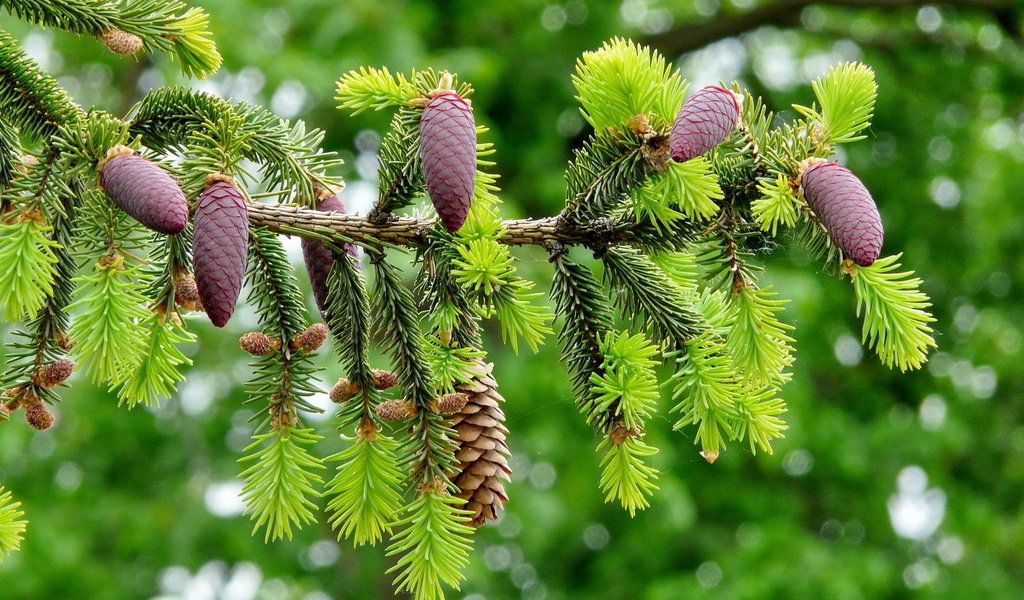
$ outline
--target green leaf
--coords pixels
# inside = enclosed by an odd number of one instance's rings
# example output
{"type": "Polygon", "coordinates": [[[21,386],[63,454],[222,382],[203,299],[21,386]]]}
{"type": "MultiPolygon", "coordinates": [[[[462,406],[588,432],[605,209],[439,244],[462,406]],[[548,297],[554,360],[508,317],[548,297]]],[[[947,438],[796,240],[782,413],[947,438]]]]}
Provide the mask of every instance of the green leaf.
{"type": "Polygon", "coordinates": [[[338,539],[350,538],[356,547],[367,543],[374,545],[382,539],[385,532],[390,533],[392,523],[403,505],[400,490],[405,475],[398,466],[397,452],[399,445],[395,440],[378,432],[371,436],[360,436],[348,449],[327,458],[328,461],[339,461],[336,474],[326,487],[325,496],[332,498],[327,506],[332,527],[338,531],[338,539]]]}
{"type": "Polygon", "coordinates": [[[799,215],[798,208],[799,204],[788,177],[780,173],[775,181],[768,182],[758,182],[758,191],[763,195],[751,203],[751,211],[755,220],[762,231],[770,232],[773,237],[780,226],[793,227],[797,222],[799,215]]]}
{"type": "Polygon", "coordinates": [[[420,95],[415,86],[399,73],[392,75],[386,67],[380,69],[363,67],[357,71],[353,70],[342,76],[337,82],[336,99],[339,103],[339,108],[351,110],[354,116],[368,109],[379,110],[390,107],[407,105],[410,101],[420,95]]]}
{"type": "Polygon", "coordinates": [[[795,109],[820,126],[820,131],[815,131],[814,136],[819,143],[846,143],[863,139],[867,136],[856,135],[870,125],[877,93],[877,88],[873,70],[864,64],[853,62],[848,62],[830,68],[827,74],[811,83],[821,109],[820,114],[812,108],[794,105],[795,109]]]}
{"type": "Polygon", "coordinates": [[[24,512],[20,509],[21,503],[14,500],[12,494],[0,484],[0,563],[10,553],[18,550],[28,523],[22,519],[24,512]]]}
{"type": "Polygon", "coordinates": [[[46,237],[50,229],[31,217],[14,222],[0,224],[0,306],[3,306],[4,318],[9,321],[17,321],[38,312],[47,298],[53,291],[56,257],[55,250],[59,245],[46,237]]]}
{"type": "Polygon", "coordinates": [[[176,344],[193,343],[197,337],[188,331],[173,318],[168,318],[154,311],[147,320],[145,327],[149,332],[146,350],[140,363],[118,391],[119,403],[127,403],[130,409],[141,403],[146,406],[158,404],[160,397],[169,397],[174,394],[178,382],[184,380],[181,370],[182,366],[192,366],[192,361],[177,348],[176,344]]]}
{"type": "Polygon", "coordinates": [[[664,127],[671,123],[685,98],[687,85],[678,72],[669,66],[662,56],[649,48],[621,38],[614,38],[596,51],[585,52],[577,63],[577,69],[572,79],[585,119],[598,131],[611,127],[622,127],[632,116],[643,115],[653,117],[654,125],[664,127]]]}
{"type": "Polygon", "coordinates": [[[938,347],[932,335],[934,329],[928,324],[936,321],[927,309],[931,306],[928,296],[920,290],[922,279],[913,276],[913,271],[898,272],[902,265],[898,261],[901,254],[878,259],[869,267],[856,267],[852,274],[857,300],[857,315],[863,317],[862,341],[875,349],[882,363],[888,367],[896,366],[902,371],[918,369],[927,361],[928,349],[938,347]]]}
{"type": "Polygon", "coordinates": [[[252,532],[265,528],[264,542],[292,537],[292,528],[315,522],[314,510],[318,507],[309,499],[321,496],[313,486],[322,482],[321,477],[311,470],[324,468],[322,461],[309,453],[304,446],[310,446],[322,438],[309,429],[280,428],[263,434],[254,434],[252,443],[244,451],[250,454],[239,459],[240,463],[253,462],[239,476],[246,481],[242,491],[242,498],[246,505],[245,511],[255,523],[252,532]]]}
{"type": "Polygon", "coordinates": [[[144,285],[132,280],[137,269],[125,268],[123,256],[101,259],[93,273],[76,278],[78,298],[67,310],[80,309],[71,326],[70,335],[75,343],[74,352],[81,368],[94,383],[108,382],[114,385],[122,384],[140,363],[146,351],[148,335],[143,324],[150,314],[146,307],[149,301],[141,292],[144,285]]]}
{"type": "Polygon", "coordinates": [[[636,511],[645,509],[649,507],[648,497],[658,488],[655,482],[659,472],[645,461],[658,453],[658,449],[647,444],[639,435],[628,435],[621,444],[616,444],[608,437],[604,438],[598,446],[597,451],[606,451],[601,460],[602,474],[599,487],[605,494],[605,502],[616,500],[629,512],[631,517],[635,516],[636,511]]]}
{"type": "Polygon", "coordinates": [[[468,524],[471,512],[459,508],[465,501],[442,492],[426,492],[407,507],[405,516],[392,525],[397,530],[387,550],[387,556],[402,555],[388,573],[398,572],[395,581],[398,593],[405,591],[411,592],[416,600],[444,600],[443,584],[459,589],[459,582],[463,577],[461,571],[467,564],[472,542],[473,528],[468,524]]]}

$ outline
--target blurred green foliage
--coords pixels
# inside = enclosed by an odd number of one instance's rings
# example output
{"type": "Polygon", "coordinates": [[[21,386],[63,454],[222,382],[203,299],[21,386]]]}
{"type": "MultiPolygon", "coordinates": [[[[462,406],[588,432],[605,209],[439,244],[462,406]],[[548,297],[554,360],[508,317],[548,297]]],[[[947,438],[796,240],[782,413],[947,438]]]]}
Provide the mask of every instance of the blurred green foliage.
{"type": "MultiPolygon", "coordinates": [[[[923,371],[900,376],[860,350],[852,286],[828,277],[795,246],[783,246],[765,258],[774,289],[793,301],[785,319],[797,327],[795,379],[784,388],[790,429],[770,457],[733,446],[710,466],[666,418],[652,423],[661,487],[650,508],[633,518],[602,498],[593,434],[576,412],[553,339],[540,353],[514,356],[491,330],[487,345],[506,399],[515,473],[505,518],[481,530],[463,591],[450,596],[486,599],[865,598],[1009,598],[1024,590],[1024,373],[1020,366],[1024,312],[1024,229],[1019,218],[1024,190],[1024,72],[1019,15],[950,6],[865,10],[810,6],[775,28],[722,28],[768,2],[522,0],[507,2],[380,0],[261,2],[254,0],[206,0],[225,67],[201,88],[263,104],[328,130],[326,146],[343,154],[350,201],[365,208],[383,116],[370,112],[349,119],[332,107],[336,77],[362,65],[451,69],[475,84],[477,118],[492,128],[507,217],[554,215],[562,201],[562,170],[583,127],[569,79],[577,55],[616,34],[687,50],[687,27],[705,24],[739,34],[677,58],[685,76],[698,84],[739,79],[785,117],[811,97],[808,82],[839,60],[859,59],[876,69],[880,95],[868,140],[844,147],[844,159],[874,193],[887,228],[886,253],[904,251],[904,265],[917,270],[935,304],[939,349],[923,371]]],[[[30,523],[22,549],[0,565],[0,597],[16,599],[89,598],[383,598],[392,595],[381,550],[336,545],[331,531],[308,526],[292,540],[264,545],[239,513],[236,461],[250,434],[241,385],[251,371],[235,340],[253,321],[245,309],[225,333],[200,324],[188,382],[157,409],[119,409],[114,395],[76,375],[51,430],[38,434],[17,420],[0,426],[0,480],[22,503],[30,523]]],[[[161,57],[119,60],[91,39],[26,28],[5,14],[3,22],[81,102],[122,113],[148,88],[177,81],[176,66],[161,57]]],[[[551,273],[540,250],[519,249],[523,276],[548,281],[551,273]]],[[[341,448],[330,420],[317,421],[324,456],[341,448]]],[[[321,355],[326,388],[341,372],[329,352],[321,355]]]]}

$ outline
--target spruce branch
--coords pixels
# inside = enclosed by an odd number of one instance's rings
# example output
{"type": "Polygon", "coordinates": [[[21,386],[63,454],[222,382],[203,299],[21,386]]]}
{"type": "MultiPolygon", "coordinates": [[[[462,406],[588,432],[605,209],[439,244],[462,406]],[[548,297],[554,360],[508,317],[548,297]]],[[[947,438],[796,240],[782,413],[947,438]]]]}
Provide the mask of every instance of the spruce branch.
{"type": "Polygon", "coordinates": [[[12,36],[5,31],[0,30],[0,106],[5,107],[5,117],[18,127],[23,134],[36,139],[44,139],[53,135],[60,126],[77,122],[85,114],[53,77],[43,72],[33,60],[29,58],[12,36]]]}
{"type": "Polygon", "coordinates": [[[629,512],[631,517],[635,516],[636,511],[646,509],[649,505],[649,498],[658,488],[655,482],[659,472],[646,462],[658,453],[658,449],[645,443],[642,437],[634,432],[623,432],[624,440],[616,444],[615,433],[601,440],[597,448],[598,452],[605,451],[601,460],[602,474],[599,487],[605,494],[605,502],[617,501],[629,512]]]}
{"type": "Polygon", "coordinates": [[[339,462],[335,476],[327,485],[325,496],[332,498],[327,506],[331,526],[338,531],[338,539],[349,538],[355,546],[367,544],[376,545],[386,533],[390,533],[402,506],[400,489],[404,476],[398,465],[399,444],[393,439],[378,432],[372,422],[360,426],[360,434],[349,448],[327,458],[328,462],[339,462]]]}
{"type": "Polygon", "coordinates": [[[18,550],[28,522],[23,519],[24,513],[21,509],[21,502],[15,501],[10,491],[0,484],[0,563],[10,553],[18,550]]]}

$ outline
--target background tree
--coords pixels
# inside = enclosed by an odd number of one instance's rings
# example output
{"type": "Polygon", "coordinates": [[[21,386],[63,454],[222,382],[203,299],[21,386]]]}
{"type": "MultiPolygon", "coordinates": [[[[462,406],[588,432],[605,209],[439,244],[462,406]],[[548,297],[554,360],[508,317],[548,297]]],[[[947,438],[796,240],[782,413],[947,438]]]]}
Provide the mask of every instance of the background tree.
{"type": "MultiPolygon", "coordinates": [[[[1010,364],[1018,338],[1012,290],[1020,283],[1012,216],[1019,138],[1015,133],[1020,83],[1015,42],[982,10],[913,9],[893,15],[812,8],[802,14],[809,35],[762,30],[682,61],[690,79],[741,79],[782,109],[809,96],[796,84],[818,75],[834,59],[859,58],[875,67],[882,93],[871,131],[874,143],[850,146],[848,160],[881,202],[891,247],[907,249],[936,303],[942,350],[927,373],[898,380],[859,358],[849,342],[858,329],[847,287],[822,280],[798,253],[769,264],[778,288],[792,291],[794,317],[802,333],[794,381],[786,387],[791,428],[774,458],[731,456],[708,470],[678,440],[659,455],[662,493],[643,523],[621,521],[594,489],[596,461],[589,460],[594,439],[575,417],[562,376],[549,370],[554,354],[529,362],[492,353],[499,380],[525,382],[515,392],[504,386],[512,418],[530,423],[513,465],[537,491],[516,494],[509,517],[494,531],[482,530],[476,560],[470,572],[466,590],[506,598],[515,586],[550,597],[631,596],[639,585],[649,597],[673,597],[681,587],[717,584],[733,595],[759,597],[780,589],[799,596],[797,575],[813,570],[806,594],[859,589],[866,595],[902,594],[908,584],[926,595],[1010,590],[1018,576],[1015,516],[1020,496],[1016,472],[1019,380],[1010,364]],[[898,491],[892,514],[916,497],[926,502],[934,523],[938,494],[920,495],[921,479],[917,463],[945,495],[946,518],[937,534],[927,527],[892,530],[883,506],[898,491]],[[886,34],[874,17],[919,33],[871,41],[867,33],[886,34]],[[741,60],[701,71],[710,59],[742,47],[741,60]],[[836,42],[831,28],[849,27],[853,42],[836,42]],[[934,73],[955,84],[935,94],[934,73]],[[575,499],[568,513],[561,494],[575,499]],[[812,398],[836,397],[830,406],[812,398]],[[649,551],[660,540],[665,554],[649,551]]],[[[286,577],[295,591],[321,589],[373,596],[370,584],[381,571],[378,554],[344,551],[339,562],[354,575],[319,566],[337,555],[308,529],[298,543],[262,548],[247,542],[244,519],[221,520],[207,513],[201,498],[235,476],[239,434],[228,434],[241,396],[203,405],[209,390],[194,389],[147,420],[114,415],[106,395],[89,398],[76,381],[75,401],[62,404],[65,424],[76,419],[82,429],[32,443],[8,433],[6,477],[24,503],[52,507],[53,516],[33,511],[33,536],[4,565],[4,578],[24,597],[90,591],[93,597],[144,595],[156,589],[157,570],[176,563],[195,570],[209,560],[256,561],[267,578],[286,577]],[[101,494],[103,511],[83,514],[72,509],[101,494]],[[130,572],[119,590],[106,587],[113,572],[130,572]],[[105,431],[109,449],[95,449],[96,431],[105,431]],[[175,544],[165,542],[173,523],[175,544]]],[[[221,74],[221,90],[286,108],[300,87],[280,82],[302,70],[308,121],[331,129],[328,147],[347,149],[349,169],[356,169],[360,152],[374,153],[374,138],[349,127],[384,130],[386,123],[370,113],[353,123],[331,112],[332,81],[339,73],[364,64],[385,64],[397,71],[432,63],[458,72],[477,85],[474,103],[480,121],[496,125],[507,211],[536,215],[556,212],[564,186],[559,170],[571,142],[537,132],[559,131],[570,140],[582,131],[567,75],[576,56],[614,33],[637,34],[687,20],[689,7],[628,3],[612,10],[584,3],[491,10],[459,5],[446,29],[427,4],[408,4],[401,23],[381,19],[396,7],[373,3],[341,15],[328,6],[294,4],[291,27],[281,34],[282,13],[264,14],[259,44],[233,44],[217,24],[251,19],[265,9],[232,2],[231,7],[208,6],[228,64],[239,65],[275,53],[274,61],[260,60],[266,92],[253,90],[254,72],[221,74]]],[[[95,79],[73,72],[86,89],[73,89],[76,98],[121,112],[137,98],[130,88],[118,108],[107,89],[87,90],[95,79]]],[[[234,343],[204,336],[197,364],[210,364],[234,343]]],[[[69,58],[97,43],[58,34],[52,37],[69,58]]],[[[147,59],[137,68],[148,77],[170,76],[175,66],[146,71],[147,59]]],[[[359,171],[350,171],[348,198],[358,197],[359,171]]],[[[210,374],[212,389],[228,390],[231,379],[210,374]]],[[[234,572],[239,582],[252,570],[240,565],[234,572]]],[[[163,580],[174,587],[174,569],[163,580]]]]}

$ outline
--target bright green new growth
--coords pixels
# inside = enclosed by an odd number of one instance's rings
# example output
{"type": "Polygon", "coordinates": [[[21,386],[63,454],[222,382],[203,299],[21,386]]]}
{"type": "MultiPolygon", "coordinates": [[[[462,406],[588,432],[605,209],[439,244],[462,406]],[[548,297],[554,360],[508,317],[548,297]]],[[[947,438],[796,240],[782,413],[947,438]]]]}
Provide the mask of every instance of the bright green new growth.
{"type": "Polygon", "coordinates": [[[69,333],[76,342],[74,351],[81,369],[95,384],[108,382],[114,387],[129,378],[142,359],[147,347],[147,331],[143,323],[149,315],[146,306],[148,300],[142,293],[144,286],[133,280],[135,269],[126,267],[123,257],[117,256],[97,262],[93,273],[76,278],[78,299],[68,307],[69,311],[80,309],[69,333]]]}
{"type": "Polygon", "coordinates": [[[572,79],[583,116],[596,131],[600,132],[607,128],[621,128],[630,116],[650,116],[660,126],[671,124],[685,97],[688,85],[660,54],[624,38],[614,38],[596,51],[584,53],[577,63],[577,71],[572,79]]]}
{"type": "Polygon", "coordinates": [[[794,327],[779,320],[777,315],[782,312],[789,300],[777,299],[777,294],[766,289],[746,287],[733,297],[731,319],[732,327],[726,339],[726,346],[741,374],[741,379],[754,386],[778,385],[789,379],[785,371],[793,362],[791,343],[795,341],[789,334],[794,327]]]}
{"type": "Polygon", "coordinates": [[[920,289],[923,280],[913,276],[913,271],[899,271],[902,266],[898,261],[901,254],[878,259],[870,267],[857,267],[852,276],[857,298],[857,314],[864,317],[862,333],[863,342],[875,349],[882,363],[889,367],[895,366],[902,371],[918,369],[927,359],[927,352],[936,346],[930,325],[935,319],[927,310],[931,305],[929,299],[920,289]]]}
{"type": "Polygon", "coordinates": [[[659,488],[655,484],[659,471],[646,463],[650,458],[658,453],[658,449],[645,443],[641,437],[629,436],[619,445],[609,438],[602,439],[596,450],[606,452],[601,460],[602,474],[600,482],[600,490],[605,494],[605,502],[617,501],[634,517],[637,510],[649,508],[649,497],[659,488]]]}
{"type": "Polygon", "coordinates": [[[338,531],[338,539],[351,539],[356,546],[367,544],[375,545],[391,532],[392,525],[403,505],[400,489],[405,475],[398,466],[397,456],[399,445],[394,439],[379,433],[369,437],[360,437],[348,448],[325,459],[339,462],[335,476],[327,485],[324,495],[332,498],[326,507],[331,516],[330,525],[338,531]]]}
{"type": "Polygon", "coordinates": [[[167,318],[165,314],[154,311],[148,318],[144,326],[148,333],[147,347],[141,361],[117,392],[120,403],[126,403],[130,409],[141,403],[146,407],[159,404],[159,398],[169,398],[176,390],[177,383],[185,379],[180,368],[192,365],[192,361],[183,354],[176,344],[193,343],[197,337],[175,321],[176,317],[167,318]]]}
{"type": "Polygon", "coordinates": [[[53,290],[53,283],[56,272],[54,264],[58,261],[54,251],[58,244],[47,237],[50,228],[43,225],[37,220],[29,218],[13,222],[0,224],[0,301],[5,319],[12,322],[37,313],[53,290]]]}
{"type": "Polygon", "coordinates": [[[14,500],[11,493],[0,484],[0,563],[11,552],[18,550],[27,526],[27,521],[23,520],[24,512],[20,509],[21,503],[14,500]]]}
{"type": "Polygon", "coordinates": [[[322,478],[310,469],[324,469],[322,459],[310,454],[306,446],[311,446],[322,438],[309,429],[286,428],[282,427],[270,432],[254,435],[252,443],[244,450],[248,455],[240,459],[239,463],[251,463],[239,476],[246,482],[241,493],[246,506],[245,513],[254,521],[253,534],[261,528],[265,528],[264,539],[268,541],[292,537],[292,528],[315,522],[314,511],[318,509],[311,499],[321,495],[314,485],[322,484],[322,478]]]}
{"type": "Polygon", "coordinates": [[[362,67],[357,71],[352,71],[340,78],[337,84],[337,94],[336,98],[339,102],[339,108],[350,110],[354,116],[368,109],[379,110],[391,107],[404,106],[419,95],[415,86],[400,73],[392,75],[386,67],[379,69],[362,67]]]}
{"type": "Polygon", "coordinates": [[[467,523],[468,512],[460,508],[464,501],[441,492],[428,491],[422,494],[408,506],[402,518],[394,523],[393,527],[397,530],[387,550],[387,556],[402,555],[388,573],[397,572],[395,583],[397,592],[409,591],[419,600],[441,600],[445,597],[442,585],[447,585],[459,590],[459,581],[463,579],[462,570],[468,562],[473,530],[467,523]]]}
{"type": "Polygon", "coordinates": [[[812,88],[821,107],[820,111],[794,104],[794,108],[821,128],[819,143],[828,144],[847,143],[865,139],[859,133],[870,125],[877,93],[874,73],[868,66],[858,63],[846,63],[830,68],[827,74],[812,82],[812,88]]]}
{"type": "Polygon", "coordinates": [[[604,361],[601,368],[603,372],[592,374],[590,380],[594,397],[592,411],[613,414],[627,428],[642,431],[645,422],[655,411],[659,394],[656,374],[654,370],[658,363],[654,358],[660,351],[641,333],[632,335],[627,332],[609,332],[600,339],[599,345],[604,361]]]}
{"type": "Polygon", "coordinates": [[[780,174],[773,180],[758,183],[758,191],[763,195],[751,203],[751,210],[755,220],[762,231],[769,232],[774,236],[781,227],[791,227],[795,226],[799,217],[798,208],[799,201],[795,195],[789,179],[784,174],[780,174]]]}

